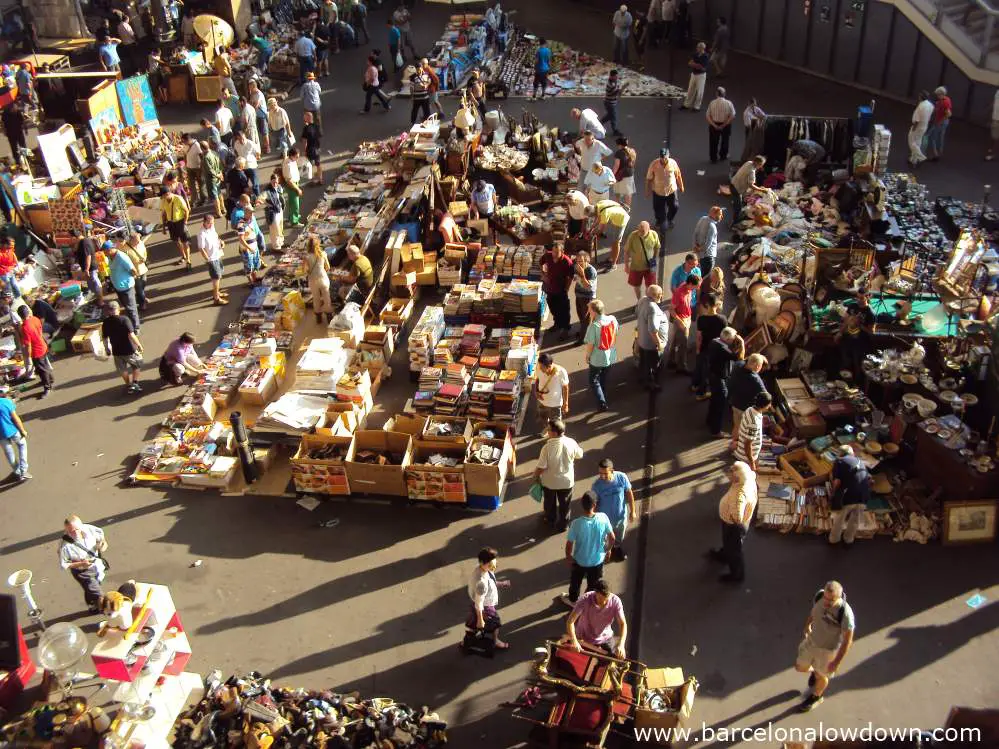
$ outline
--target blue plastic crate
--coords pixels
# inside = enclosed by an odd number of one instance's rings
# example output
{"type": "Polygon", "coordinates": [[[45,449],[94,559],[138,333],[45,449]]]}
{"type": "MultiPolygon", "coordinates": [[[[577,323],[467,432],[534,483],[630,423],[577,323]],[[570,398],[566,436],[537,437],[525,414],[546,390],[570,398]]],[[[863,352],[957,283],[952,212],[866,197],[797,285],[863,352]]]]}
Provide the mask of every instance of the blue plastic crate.
{"type": "Polygon", "coordinates": [[[501,497],[497,495],[478,495],[468,494],[466,502],[466,506],[470,509],[488,511],[493,511],[499,508],[502,503],[501,497]]]}

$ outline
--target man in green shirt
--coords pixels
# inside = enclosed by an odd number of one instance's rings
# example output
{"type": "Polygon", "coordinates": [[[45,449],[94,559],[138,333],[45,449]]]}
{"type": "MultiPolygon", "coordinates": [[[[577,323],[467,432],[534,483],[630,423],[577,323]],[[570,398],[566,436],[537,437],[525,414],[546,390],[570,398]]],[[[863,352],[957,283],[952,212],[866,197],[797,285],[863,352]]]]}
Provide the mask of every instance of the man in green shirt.
{"type": "Polygon", "coordinates": [[[628,236],[625,246],[625,269],[628,275],[628,283],[633,289],[637,299],[641,299],[643,281],[647,289],[657,283],[655,269],[661,245],[658,233],[651,229],[649,222],[643,220],[633,232],[628,236]]]}
{"type": "Polygon", "coordinates": [[[223,165],[220,157],[209,145],[207,141],[200,141],[203,153],[201,161],[201,176],[207,196],[214,204],[217,217],[221,218],[225,216],[224,198],[222,193],[223,173],[223,165]]]}

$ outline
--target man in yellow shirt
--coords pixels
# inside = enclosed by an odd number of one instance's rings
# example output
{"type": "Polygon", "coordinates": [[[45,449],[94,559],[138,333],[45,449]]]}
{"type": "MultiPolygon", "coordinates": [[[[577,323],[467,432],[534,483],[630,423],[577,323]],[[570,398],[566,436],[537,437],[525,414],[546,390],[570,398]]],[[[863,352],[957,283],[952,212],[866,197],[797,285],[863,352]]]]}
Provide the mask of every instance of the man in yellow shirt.
{"type": "Polygon", "coordinates": [[[630,233],[625,244],[625,269],[628,275],[628,283],[633,289],[637,299],[641,299],[643,280],[647,289],[657,283],[655,271],[661,243],[658,233],[652,229],[648,221],[641,221],[636,230],[630,233]]]}
{"type": "Polygon", "coordinates": [[[188,272],[191,268],[189,239],[186,228],[186,223],[190,215],[190,209],[187,202],[182,196],[167,189],[161,197],[161,211],[163,223],[170,238],[174,240],[181,257],[177,265],[186,264],[188,272]]]}
{"type": "Polygon", "coordinates": [[[603,265],[602,269],[606,272],[616,266],[620,253],[622,240],[630,217],[628,212],[616,201],[608,199],[599,201],[587,208],[587,214],[597,218],[600,232],[611,242],[609,259],[603,265]]]}
{"type": "MultiPolygon", "coordinates": [[[[345,278],[349,283],[356,285],[357,292],[361,295],[361,299],[351,298],[350,293],[345,297],[345,301],[354,301],[361,304],[373,286],[373,269],[370,259],[363,255],[360,249],[354,245],[349,245],[347,249],[348,258],[351,264],[349,271],[345,278]]],[[[350,287],[346,285],[342,287],[345,291],[350,287]]]]}

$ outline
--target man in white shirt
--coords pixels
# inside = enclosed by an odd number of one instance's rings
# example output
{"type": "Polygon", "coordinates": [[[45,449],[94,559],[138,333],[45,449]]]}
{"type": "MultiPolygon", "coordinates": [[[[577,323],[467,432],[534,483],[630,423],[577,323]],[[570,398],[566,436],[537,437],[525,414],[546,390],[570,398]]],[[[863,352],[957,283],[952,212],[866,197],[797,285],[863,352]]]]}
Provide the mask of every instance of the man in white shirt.
{"type": "Polygon", "coordinates": [[[586,214],[586,208],[590,205],[586,195],[578,190],[570,190],[566,196],[566,203],[569,216],[568,229],[569,236],[574,237],[578,236],[581,232],[585,224],[586,214]]]}
{"type": "Polygon", "coordinates": [[[222,241],[218,235],[214,225],[215,217],[209,214],[204,217],[201,231],[198,236],[198,246],[206,261],[213,291],[213,300],[216,305],[225,305],[228,301],[228,297],[221,289],[221,281],[223,274],[223,259],[224,251],[222,241]]]}
{"type": "Polygon", "coordinates": [[[261,152],[260,146],[248,138],[245,131],[240,131],[236,136],[233,148],[238,157],[245,161],[245,172],[250,182],[254,199],[259,195],[259,188],[257,174],[258,158],[261,152]]]}
{"type": "Polygon", "coordinates": [[[107,565],[100,556],[108,547],[103,530],[95,526],[83,523],[77,515],[71,515],[64,520],[64,533],[59,551],[60,568],[69,571],[84,591],[85,601],[92,612],[96,612],[102,593],[100,585],[106,574],[107,565]]]}
{"type": "Polygon", "coordinates": [[[538,404],[538,416],[543,425],[554,419],[560,419],[569,413],[569,376],[565,368],[560,365],[555,364],[550,354],[544,352],[539,358],[539,371],[534,386],[538,404]]]}
{"type": "Polygon", "coordinates": [[[600,163],[603,158],[611,156],[613,152],[608,146],[598,139],[592,131],[587,130],[581,139],[575,143],[575,147],[580,156],[580,172],[578,186],[580,188],[584,187],[586,179],[594,164],[600,163]]]}
{"type": "Polygon", "coordinates": [[[300,210],[300,202],[302,194],[302,190],[300,185],[301,177],[297,161],[298,155],[297,149],[291,147],[282,163],[282,175],[285,188],[285,196],[289,222],[292,227],[297,227],[301,225],[300,210]]]}
{"type": "Polygon", "coordinates": [[[587,198],[590,203],[594,204],[600,201],[609,199],[610,189],[613,184],[617,181],[611,169],[599,162],[595,162],[586,176],[584,184],[587,188],[587,198]]]}
{"type": "Polygon", "coordinates": [[[543,514],[546,522],[560,532],[566,529],[570,515],[570,504],[572,491],[574,484],[574,462],[583,457],[583,451],[576,441],[565,435],[565,423],[560,419],[555,419],[549,422],[546,434],[547,440],[539,454],[533,478],[542,485],[544,504],[543,514]]]}
{"type": "Polygon", "coordinates": [[[232,126],[234,118],[233,114],[224,100],[219,100],[219,107],[215,113],[215,124],[219,131],[222,141],[230,148],[232,144],[232,126]]]}
{"type": "Polygon", "coordinates": [[[614,40],[613,57],[614,62],[628,65],[628,50],[629,40],[633,23],[633,17],[628,10],[627,5],[621,5],[612,18],[614,40]]]}
{"type": "Polygon", "coordinates": [[[316,50],[316,44],[312,39],[308,31],[303,30],[294,45],[294,50],[299,62],[300,74],[300,84],[304,84],[306,78],[306,74],[315,70],[316,50]]]}
{"type": "Polygon", "coordinates": [[[909,162],[913,167],[928,159],[922,149],[923,140],[927,132],[934,109],[934,105],[928,92],[924,90],[919,93],[919,102],[913,111],[910,129],[908,135],[908,142],[910,153],[909,162]]]}
{"type": "Polygon", "coordinates": [[[736,111],[732,102],[726,98],[726,90],[722,87],[717,87],[716,96],[709,104],[706,111],[706,118],[709,128],[709,148],[711,164],[720,160],[725,161],[728,156],[729,144],[733,122],[736,116],[736,111]]]}
{"type": "Polygon", "coordinates": [[[200,205],[202,200],[201,160],[202,150],[199,143],[192,134],[186,132],[183,136],[183,141],[186,147],[185,154],[185,170],[189,190],[195,205],[200,205]]]}
{"type": "Polygon", "coordinates": [[[594,134],[598,139],[602,139],[606,137],[606,131],[598,116],[593,110],[588,108],[581,110],[578,108],[571,109],[571,116],[579,122],[579,134],[584,134],[588,131],[594,134]]]}

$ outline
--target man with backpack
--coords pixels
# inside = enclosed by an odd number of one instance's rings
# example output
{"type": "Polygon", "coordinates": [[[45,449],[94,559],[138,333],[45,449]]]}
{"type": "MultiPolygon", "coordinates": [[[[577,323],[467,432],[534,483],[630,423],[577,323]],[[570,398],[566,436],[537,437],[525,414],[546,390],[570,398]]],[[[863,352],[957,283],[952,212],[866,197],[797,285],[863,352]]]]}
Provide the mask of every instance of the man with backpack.
{"type": "Polygon", "coordinates": [[[821,703],[830,680],[834,676],[852,645],[855,628],[855,616],[845,597],[842,585],[836,581],[830,581],[814,595],[812,608],[804,626],[804,636],[799,646],[795,666],[796,671],[810,674],[808,682],[810,693],[798,708],[799,712],[809,712],[821,703]]]}
{"type": "Polygon", "coordinates": [[[586,345],[586,357],[589,367],[589,383],[598,402],[600,411],[605,411],[609,408],[606,397],[607,379],[610,367],[617,360],[616,341],[619,325],[615,316],[605,314],[605,305],[601,300],[595,299],[588,304],[590,322],[583,341],[586,345]]]}

